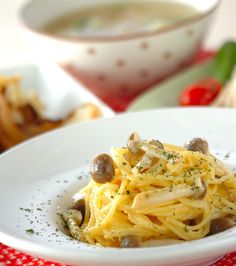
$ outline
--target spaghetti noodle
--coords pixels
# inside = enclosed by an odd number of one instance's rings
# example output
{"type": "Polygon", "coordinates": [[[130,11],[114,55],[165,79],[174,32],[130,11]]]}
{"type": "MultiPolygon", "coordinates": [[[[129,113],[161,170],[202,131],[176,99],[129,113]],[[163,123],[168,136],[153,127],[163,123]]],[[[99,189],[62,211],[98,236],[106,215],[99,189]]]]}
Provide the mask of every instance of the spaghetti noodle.
{"type": "Polygon", "coordinates": [[[183,147],[167,144],[162,145],[159,141],[142,141],[137,133],[133,133],[129,139],[127,147],[112,147],[111,156],[104,154],[96,157],[91,166],[91,174],[92,178],[87,186],[82,189],[74,196],[74,200],[84,204],[82,212],[80,207],[73,207],[64,213],[63,217],[68,226],[71,235],[78,240],[107,247],[125,247],[148,246],[177,243],[181,241],[188,241],[202,238],[206,236],[226,229],[234,225],[234,218],[236,214],[236,179],[233,173],[221,162],[209,153],[207,141],[195,139],[183,147]],[[78,200],[78,196],[83,198],[78,200]]]}

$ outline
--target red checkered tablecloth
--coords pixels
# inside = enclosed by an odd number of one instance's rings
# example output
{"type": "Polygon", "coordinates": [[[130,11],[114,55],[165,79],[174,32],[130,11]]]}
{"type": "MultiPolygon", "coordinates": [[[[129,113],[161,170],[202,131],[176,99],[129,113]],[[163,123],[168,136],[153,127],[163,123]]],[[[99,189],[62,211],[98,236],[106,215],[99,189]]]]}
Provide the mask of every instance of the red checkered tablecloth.
{"type": "MultiPolygon", "coordinates": [[[[46,266],[67,266],[65,265],[54,262],[51,262],[25,254],[4,245],[0,243],[0,265],[9,266],[14,266],[18,265],[27,266],[39,266],[37,265],[46,266]]],[[[119,97],[112,95],[108,95],[102,99],[102,100],[110,106],[113,110],[117,112],[121,112],[125,110],[130,102],[135,98],[135,96],[119,97]]],[[[224,256],[224,257],[211,266],[236,266],[236,252],[234,252],[224,256]]],[[[192,63],[196,64],[202,62],[207,59],[212,57],[214,53],[202,51],[197,56],[192,63]]],[[[236,246],[235,249],[236,251],[236,246]]]]}
{"type": "MultiPolygon", "coordinates": [[[[42,259],[33,257],[15,250],[2,244],[0,244],[0,264],[1,266],[1,262],[4,266],[14,266],[18,265],[25,266],[67,266],[64,264],[58,264],[60,263],[46,261],[42,259]]],[[[226,255],[221,259],[212,265],[213,266],[235,266],[236,264],[236,252],[226,255]]]]}

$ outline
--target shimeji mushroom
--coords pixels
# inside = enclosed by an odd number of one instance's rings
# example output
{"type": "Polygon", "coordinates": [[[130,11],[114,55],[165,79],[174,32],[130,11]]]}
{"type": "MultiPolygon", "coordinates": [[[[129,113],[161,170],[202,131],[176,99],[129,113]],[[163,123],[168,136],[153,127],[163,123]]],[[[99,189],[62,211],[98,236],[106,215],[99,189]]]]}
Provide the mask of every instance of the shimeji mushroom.
{"type": "Polygon", "coordinates": [[[131,134],[128,140],[127,146],[130,152],[134,154],[138,153],[139,149],[140,151],[140,146],[142,145],[142,141],[140,137],[137,132],[135,132],[131,134]]]}
{"type": "Polygon", "coordinates": [[[122,237],[120,243],[120,247],[123,248],[132,248],[139,247],[140,245],[140,241],[139,237],[138,237],[134,235],[129,235],[122,237]]]}
{"type": "Polygon", "coordinates": [[[102,154],[95,157],[95,158],[92,162],[90,168],[90,172],[92,177],[95,182],[103,184],[103,183],[110,182],[114,176],[115,174],[115,169],[113,160],[110,155],[106,154],[102,154]]]}
{"type": "Polygon", "coordinates": [[[173,152],[169,152],[164,150],[161,145],[158,145],[158,147],[149,142],[142,142],[142,144],[139,149],[145,152],[141,159],[133,169],[133,173],[139,173],[143,172],[151,167],[154,158],[163,159],[171,162],[173,159],[173,152]]]}
{"type": "Polygon", "coordinates": [[[62,217],[66,224],[69,229],[70,233],[72,237],[78,240],[81,240],[80,228],[79,226],[81,225],[83,218],[82,214],[80,211],[73,209],[69,209],[71,210],[65,210],[67,211],[63,212],[62,217]]]}
{"type": "Polygon", "coordinates": [[[190,151],[199,152],[207,155],[208,153],[209,155],[209,151],[208,142],[206,140],[199,138],[195,138],[191,140],[184,145],[184,149],[185,148],[190,151]]]}

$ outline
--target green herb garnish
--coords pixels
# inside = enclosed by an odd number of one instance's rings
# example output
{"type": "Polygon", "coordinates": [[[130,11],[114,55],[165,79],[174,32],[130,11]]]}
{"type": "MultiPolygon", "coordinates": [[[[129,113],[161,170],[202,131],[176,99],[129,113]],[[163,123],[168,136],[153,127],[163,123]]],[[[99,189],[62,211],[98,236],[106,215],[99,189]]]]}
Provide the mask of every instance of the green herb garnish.
{"type": "Polygon", "coordinates": [[[30,234],[34,234],[35,233],[33,229],[29,229],[25,230],[25,231],[30,234]]]}

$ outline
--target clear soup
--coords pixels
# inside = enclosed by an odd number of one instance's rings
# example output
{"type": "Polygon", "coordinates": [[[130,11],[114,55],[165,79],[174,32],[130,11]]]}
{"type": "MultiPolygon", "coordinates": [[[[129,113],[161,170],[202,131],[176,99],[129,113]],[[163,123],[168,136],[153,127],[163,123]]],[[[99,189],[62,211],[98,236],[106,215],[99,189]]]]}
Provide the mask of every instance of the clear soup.
{"type": "Polygon", "coordinates": [[[159,1],[147,2],[135,2],[117,3],[102,5],[98,5],[82,9],[58,18],[47,25],[44,29],[48,33],[68,38],[93,37],[101,37],[118,36],[150,32],[163,28],[184,20],[197,16],[199,12],[195,7],[183,3],[165,2],[157,2],[159,1]]]}

